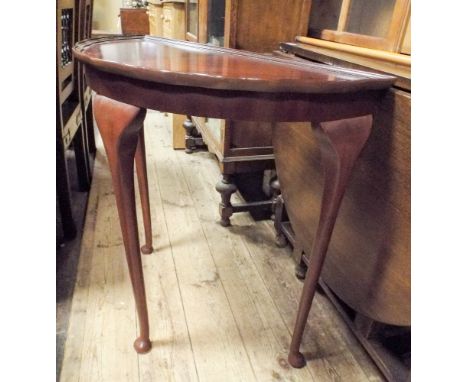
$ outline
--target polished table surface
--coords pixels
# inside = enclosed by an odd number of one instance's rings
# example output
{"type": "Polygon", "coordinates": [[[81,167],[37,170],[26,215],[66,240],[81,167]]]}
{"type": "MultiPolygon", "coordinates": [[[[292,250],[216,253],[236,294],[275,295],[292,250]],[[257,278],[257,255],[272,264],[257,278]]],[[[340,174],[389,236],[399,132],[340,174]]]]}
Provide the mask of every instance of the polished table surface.
{"type": "Polygon", "coordinates": [[[369,100],[374,101],[375,93],[390,86],[395,79],[389,76],[354,70],[335,68],[319,64],[299,64],[280,58],[188,42],[146,36],[142,37],[106,38],[85,41],[78,44],[74,50],[76,58],[85,63],[89,82],[94,84],[97,92],[123,102],[141,107],[182,114],[239,120],[262,121],[308,121],[315,119],[322,121],[352,115],[365,114],[369,109],[369,100]],[[343,111],[342,116],[332,115],[328,106],[331,100],[340,102],[352,109],[350,114],[343,111]],[[180,97],[182,91],[187,97],[180,97]],[[111,89],[108,83],[113,81],[111,89]]]}
{"type": "Polygon", "coordinates": [[[102,70],[124,75],[133,78],[171,85],[194,86],[211,89],[238,90],[277,93],[343,93],[358,90],[387,88],[395,81],[392,77],[377,74],[310,63],[306,65],[276,57],[176,40],[146,36],[130,38],[126,37],[120,38],[93,40],[79,44],[75,50],[75,54],[78,59],[102,70]]]}
{"type": "MultiPolygon", "coordinates": [[[[274,148],[281,158],[281,131],[286,127],[279,122],[309,121],[319,143],[325,180],[320,217],[315,237],[301,237],[301,226],[307,223],[307,219],[297,218],[292,224],[304,246],[310,247],[311,259],[302,294],[288,360],[295,367],[304,367],[305,359],[298,350],[343,194],[354,164],[371,131],[373,109],[396,78],[390,76],[311,63],[299,64],[287,59],[195,43],[145,36],[89,39],[78,43],[74,49],[75,57],[84,65],[88,83],[97,94],[93,101],[96,122],[101,133],[108,157],[114,186],[127,259],[140,323],[140,335],[133,345],[138,352],[143,353],[150,350],[148,318],[136,218],[133,175],[135,160],[143,209],[146,244],[140,249],[144,253],[152,253],[151,233],[143,131],[142,127],[146,109],[182,114],[239,120],[275,122],[273,126],[274,148]]],[[[292,195],[300,190],[291,190],[287,183],[281,185],[285,202],[297,200],[292,195]]],[[[277,160],[278,172],[280,183],[287,169],[287,158],[277,160]]],[[[302,170],[307,170],[307,163],[303,163],[302,170]]]]}

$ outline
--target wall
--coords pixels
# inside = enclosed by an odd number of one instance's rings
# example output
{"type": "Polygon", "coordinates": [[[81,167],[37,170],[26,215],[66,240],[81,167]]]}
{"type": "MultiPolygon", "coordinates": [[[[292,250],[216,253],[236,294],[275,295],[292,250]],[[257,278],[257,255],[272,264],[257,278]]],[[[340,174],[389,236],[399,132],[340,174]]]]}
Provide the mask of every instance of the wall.
{"type": "Polygon", "coordinates": [[[119,16],[120,10],[122,6],[122,0],[94,0],[93,21],[92,29],[100,30],[108,32],[121,33],[120,20],[119,16]]]}

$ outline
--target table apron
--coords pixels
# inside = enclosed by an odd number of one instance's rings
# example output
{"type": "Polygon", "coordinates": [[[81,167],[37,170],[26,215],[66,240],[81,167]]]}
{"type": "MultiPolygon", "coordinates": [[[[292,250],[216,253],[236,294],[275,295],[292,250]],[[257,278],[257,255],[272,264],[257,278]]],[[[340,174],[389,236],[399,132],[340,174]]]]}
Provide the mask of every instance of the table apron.
{"type": "Polygon", "coordinates": [[[242,91],[209,89],[204,88],[170,85],[144,81],[98,70],[88,65],[86,69],[87,81],[92,89],[97,93],[124,103],[129,104],[143,108],[179,114],[244,121],[275,122],[300,122],[309,121],[322,122],[350,118],[374,113],[376,103],[386,92],[381,90],[369,90],[355,93],[317,94],[304,94],[266,93],[242,91]]]}

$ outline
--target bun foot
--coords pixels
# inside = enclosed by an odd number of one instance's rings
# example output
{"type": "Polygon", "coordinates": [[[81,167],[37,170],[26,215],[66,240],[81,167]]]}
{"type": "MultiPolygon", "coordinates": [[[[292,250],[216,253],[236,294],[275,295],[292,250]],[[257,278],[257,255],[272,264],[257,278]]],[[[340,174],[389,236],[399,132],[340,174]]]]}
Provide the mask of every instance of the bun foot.
{"type": "Polygon", "coordinates": [[[275,238],[275,243],[277,247],[282,248],[286,247],[287,245],[287,241],[285,236],[281,234],[277,234],[275,238]]]}
{"type": "Polygon", "coordinates": [[[296,277],[300,280],[304,280],[306,276],[307,269],[304,263],[300,262],[302,263],[296,265],[295,269],[295,273],[296,277]]]}
{"type": "Polygon", "coordinates": [[[141,247],[141,251],[143,254],[147,254],[147,255],[152,253],[153,252],[153,248],[152,246],[144,245],[141,247]]]}
{"type": "Polygon", "coordinates": [[[298,352],[296,353],[290,353],[288,357],[288,361],[291,366],[295,368],[301,368],[305,366],[306,364],[305,358],[304,357],[302,353],[298,352]]]}
{"type": "Polygon", "coordinates": [[[224,227],[232,226],[231,225],[229,217],[228,219],[220,219],[220,225],[224,227]]]}
{"type": "Polygon", "coordinates": [[[134,344],[134,348],[138,354],[144,354],[150,351],[151,349],[151,341],[148,339],[144,339],[140,337],[139,337],[135,340],[134,344]]]}

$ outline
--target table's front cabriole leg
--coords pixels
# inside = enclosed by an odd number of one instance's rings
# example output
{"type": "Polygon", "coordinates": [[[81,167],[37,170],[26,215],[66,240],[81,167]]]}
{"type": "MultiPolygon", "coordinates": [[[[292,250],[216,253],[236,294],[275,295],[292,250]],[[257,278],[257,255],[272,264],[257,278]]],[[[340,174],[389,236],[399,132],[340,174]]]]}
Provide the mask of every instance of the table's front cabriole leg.
{"type": "Polygon", "coordinates": [[[151,343],[149,337],[149,326],[141,258],[139,244],[135,202],[134,175],[134,159],[139,137],[139,132],[142,128],[146,110],[109,99],[103,96],[97,95],[93,102],[94,115],[105,147],[111,172],[125,250],[139,321],[140,334],[134,343],[135,350],[139,353],[148,352],[151,348],[151,343]]]}
{"type": "Polygon", "coordinates": [[[313,127],[314,131],[319,143],[321,154],[322,166],[324,173],[324,184],[319,221],[304,283],[290,349],[288,360],[293,367],[299,368],[305,366],[305,358],[299,350],[300,344],[314,296],[322,267],[331,237],[338,212],[350,174],[357,158],[368,138],[372,127],[372,114],[360,117],[320,123],[313,127]]]}
{"type": "Polygon", "coordinates": [[[142,127],[139,133],[139,138],[135,158],[136,167],[139,190],[142,208],[145,238],[145,243],[141,248],[141,252],[144,254],[150,254],[153,252],[152,241],[152,233],[151,218],[149,198],[149,192],[146,161],[146,154],[144,136],[144,130],[142,127]]]}

